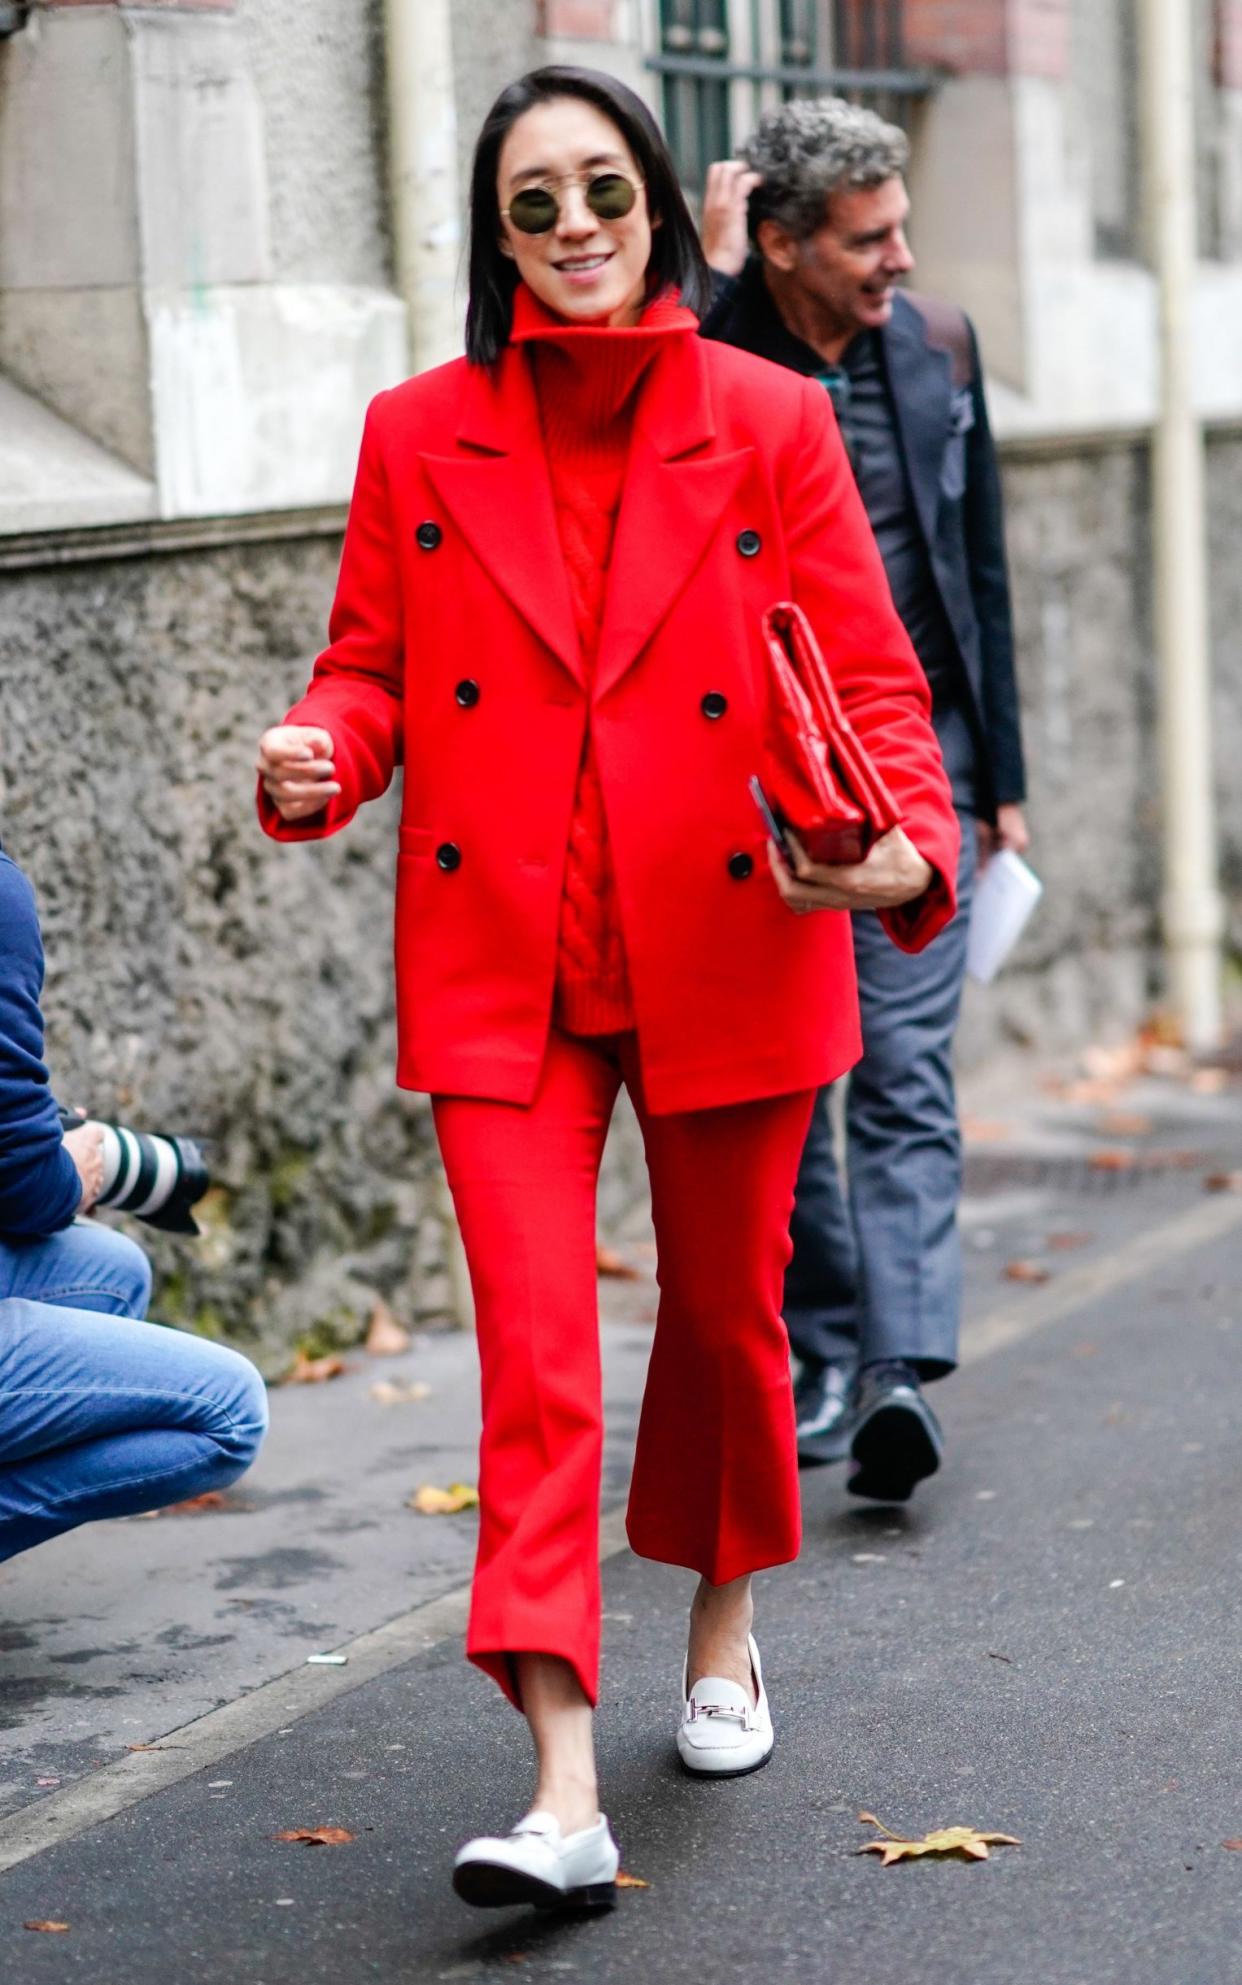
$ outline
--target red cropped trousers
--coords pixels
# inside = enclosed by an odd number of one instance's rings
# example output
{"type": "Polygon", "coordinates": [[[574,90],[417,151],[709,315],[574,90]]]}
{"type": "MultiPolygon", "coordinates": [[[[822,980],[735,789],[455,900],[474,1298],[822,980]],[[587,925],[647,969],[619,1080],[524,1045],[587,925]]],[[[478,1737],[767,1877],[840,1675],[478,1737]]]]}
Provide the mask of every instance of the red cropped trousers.
{"type": "Polygon", "coordinates": [[[649,1171],[658,1254],[659,1307],[639,1427],[627,1520],[629,1542],[639,1555],[691,1568],[717,1584],[795,1557],[801,1536],[788,1340],[780,1313],[794,1185],[813,1100],[811,1091],[682,1114],[653,1116],[645,1109],[634,1035],[579,1039],[553,1029],[536,1098],[528,1105],[438,1095],[434,1119],[472,1276],[482,1374],[481,1525],[467,1643],[468,1655],[517,1702],[510,1654],[541,1651],[570,1661],[592,1703],[597,1700],[600,1630],[598,1535],[602,1417],[595,1253],[596,1185],[608,1124],[623,1080],[637,1109],[649,1171]]]}

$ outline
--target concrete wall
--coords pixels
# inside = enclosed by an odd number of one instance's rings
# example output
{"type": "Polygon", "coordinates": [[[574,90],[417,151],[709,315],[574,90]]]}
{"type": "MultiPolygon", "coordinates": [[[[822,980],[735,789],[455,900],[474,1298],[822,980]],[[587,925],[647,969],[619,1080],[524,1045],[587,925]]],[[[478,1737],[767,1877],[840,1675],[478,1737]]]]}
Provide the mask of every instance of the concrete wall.
{"type": "Polygon", "coordinates": [[[240,0],[238,12],[244,46],[261,108],[267,176],[272,269],[278,280],[294,283],[334,282],[385,287],[392,281],[387,226],[382,0],[240,0]]]}

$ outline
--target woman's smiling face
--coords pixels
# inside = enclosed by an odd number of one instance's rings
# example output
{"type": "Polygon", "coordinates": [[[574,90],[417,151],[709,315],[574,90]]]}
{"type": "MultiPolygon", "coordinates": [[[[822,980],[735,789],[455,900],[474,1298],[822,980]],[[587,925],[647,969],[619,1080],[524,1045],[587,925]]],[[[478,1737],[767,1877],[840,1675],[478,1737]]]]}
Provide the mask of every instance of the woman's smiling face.
{"type": "Polygon", "coordinates": [[[566,96],[531,108],[515,122],[505,138],[498,163],[498,204],[503,211],[523,188],[548,187],[560,208],[554,225],[544,234],[525,234],[502,213],[502,248],[516,263],[519,275],[547,308],[570,321],[636,324],[646,299],[646,274],[651,251],[651,226],[640,172],[620,130],[602,112],[583,100],[566,96]],[[621,174],[637,188],[630,212],[617,219],[600,219],[586,204],[585,189],[592,179],[604,173],[621,174]]]}

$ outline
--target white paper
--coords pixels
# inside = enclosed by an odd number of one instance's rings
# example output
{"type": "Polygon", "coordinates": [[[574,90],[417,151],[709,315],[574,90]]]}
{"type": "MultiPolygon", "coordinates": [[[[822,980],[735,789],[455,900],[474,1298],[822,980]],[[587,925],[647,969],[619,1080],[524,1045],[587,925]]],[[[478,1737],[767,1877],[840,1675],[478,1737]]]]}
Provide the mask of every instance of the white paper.
{"type": "Polygon", "coordinates": [[[979,983],[990,984],[1012,952],[1042,894],[1044,886],[1026,863],[1015,853],[1006,849],[993,855],[980,877],[975,890],[967,952],[967,973],[979,983]]]}

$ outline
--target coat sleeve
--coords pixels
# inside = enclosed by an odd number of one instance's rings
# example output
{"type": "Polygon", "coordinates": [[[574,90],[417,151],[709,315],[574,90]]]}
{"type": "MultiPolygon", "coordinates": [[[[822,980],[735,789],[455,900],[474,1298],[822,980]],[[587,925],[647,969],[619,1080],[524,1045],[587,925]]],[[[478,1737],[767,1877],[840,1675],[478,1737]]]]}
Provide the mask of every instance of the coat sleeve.
{"type": "Polygon", "coordinates": [[[44,973],[44,959],[33,892],[25,876],[8,858],[0,855],[0,1234],[14,1239],[44,1236],[60,1231],[71,1223],[81,1201],[81,1180],[64,1143],[58,1112],[43,1059],[44,1045],[40,1002],[44,973]]]}
{"type": "Polygon", "coordinates": [[[318,814],[294,824],[284,822],[260,785],[258,792],[259,817],[265,832],[283,842],[327,837],[347,825],[361,805],[386,791],[402,750],[402,608],[400,575],[390,497],[376,420],[381,394],[368,411],[348,519],[337,588],[329,622],[329,645],[317,659],[307,691],[282,722],[320,726],[331,734],[340,792],[318,814]]]}
{"type": "Polygon", "coordinates": [[[994,441],[990,430],[977,342],[971,326],[973,423],[968,436],[964,525],[970,584],[980,635],[984,708],[994,799],[998,805],[1020,802],[1025,798],[1025,775],[1015,665],[1010,593],[1004,542],[1002,496],[994,441]]]}
{"type": "Polygon", "coordinates": [[[927,680],[893,604],[885,571],[842,444],[826,392],[810,382],[803,389],[803,415],[796,460],[781,492],[795,601],[804,609],[817,635],[849,719],[902,810],[904,831],[933,869],[933,881],[921,899],[880,915],[890,937],[902,950],[920,951],[943,929],[955,913],[959,828],[934,731],[927,680]]]}

